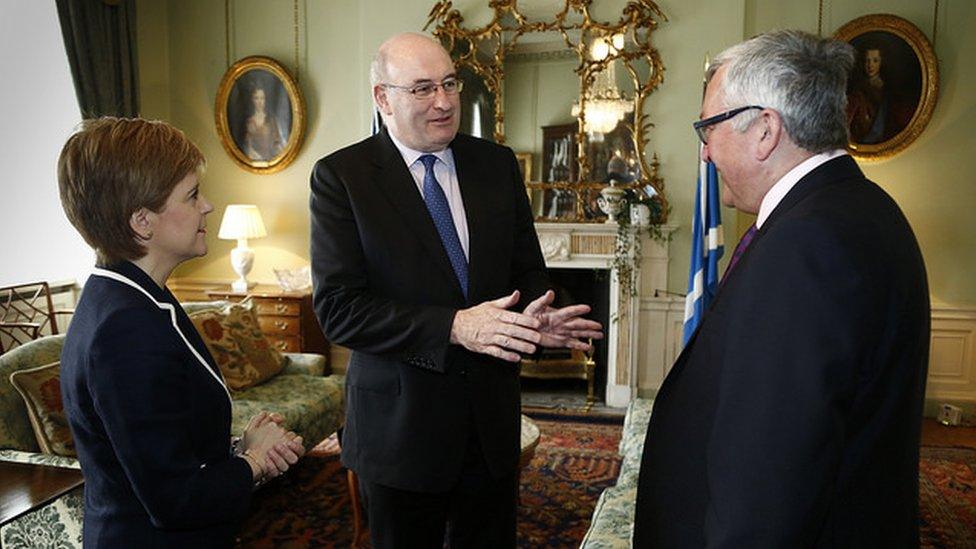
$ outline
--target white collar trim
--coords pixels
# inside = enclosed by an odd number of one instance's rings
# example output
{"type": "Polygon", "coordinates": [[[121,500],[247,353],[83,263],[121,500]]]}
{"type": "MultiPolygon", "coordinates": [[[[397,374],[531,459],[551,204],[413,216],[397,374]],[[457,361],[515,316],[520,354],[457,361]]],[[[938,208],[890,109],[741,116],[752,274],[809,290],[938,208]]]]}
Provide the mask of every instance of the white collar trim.
{"type": "Polygon", "coordinates": [[[217,375],[207,362],[197,350],[189,341],[178,325],[175,310],[172,304],[159,302],[147,291],[137,283],[121,274],[111,271],[98,268],[94,268],[92,272],[93,275],[105,277],[122,283],[132,287],[138,290],[150,300],[159,308],[169,312],[172,325],[185,344],[203,367],[207,373],[219,383],[227,395],[228,399],[233,407],[233,401],[224,381],[217,375]]]}
{"type": "Polygon", "coordinates": [[[786,173],[766,194],[762,200],[756,222],[756,227],[760,229],[776,207],[785,197],[792,188],[805,176],[816,168],[830,160],[848,154],[845,150],[840,149],[814,155],[805,160],[786,173]]]}

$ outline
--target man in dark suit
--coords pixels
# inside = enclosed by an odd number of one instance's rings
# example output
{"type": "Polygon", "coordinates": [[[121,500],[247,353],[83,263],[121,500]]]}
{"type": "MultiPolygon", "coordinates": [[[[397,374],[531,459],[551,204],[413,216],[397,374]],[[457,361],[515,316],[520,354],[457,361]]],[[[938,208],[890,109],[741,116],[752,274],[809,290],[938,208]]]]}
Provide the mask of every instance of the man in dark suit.
{"type": "Polygon", "coordinates": [[[342,463],[358,473],[365,496],[374,547],[442,547],[448,525],[451,546],[515,547],[516,477],[520,435],[519,353],[533,353],[539,346],[589,349],[583,338],[600,337],[600,324],[580,317],[590,309],[582,304],[554,310],[536,233],[514,154],[507,148],[458,133],[461,86],[449,55],[437,42],[420,34],[401,34],[382,44],[371,69],[373,96],[387,128],[376,135],[318,161],[311,176],[312,260],[316,314],[330,340],[353,349],[347,373],[347,418],[342,440],[342,463]]]}
{"type": "Polygon", "coordinates": [[[905,547],[918,545],[918,465],[920,428],[929,344],[929,301],[923,260],[909,224],[892,198],[865,177],[846,151],[845,90],[854,55],[851,46],[792,30],[762,35],[726,50],[710,65],[700,121],[694,125],[705,147],[702,153],[717,166],[723,177],[723,203],[757,215],[756,230],[750,229],[730,263],[715,301],[658,392],[646,437],[638,487],[634,547],[905,547]]]}

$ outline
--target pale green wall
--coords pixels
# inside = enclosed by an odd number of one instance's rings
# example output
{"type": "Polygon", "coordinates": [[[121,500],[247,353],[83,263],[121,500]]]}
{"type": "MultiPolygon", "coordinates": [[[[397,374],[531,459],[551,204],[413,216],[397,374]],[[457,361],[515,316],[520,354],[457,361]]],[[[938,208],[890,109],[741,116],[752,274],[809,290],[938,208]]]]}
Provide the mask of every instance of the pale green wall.
{"type": "Polygon", "coordinates": [[[572,70],[579,64],[574,60],[531,60],[507,62],[505,68],[505,89],[504,104],[506,144],[517,152],[533,152],[533,180],[541,180],[542,127],[572,122],[571,105],[579,94],[579,79],[572,70]]]}
{"type": "MultiPolygon", "coordinates": [[[[272,281],[271,267],[300,265],[308,259],[308,174],[317,158],[368,135],[370,109],[368,64],[377,46],[393,32],[422,29],[433,0],[300,0],[300,82],[308,107],[306,142],[293,165],[275,175],[257,176],[238,168],[222,149],[214,129],[213,106],[218,85],[226,67],[224,2],[220,0],[174,0],[165,4],[150,0],[138,0],[140,57],[144,116],[169,119],[199,144],[210,162],[204,189],[219,210],[209,218],[211,254],[184,267],[178,275],[232,278],[228,256],[233,244],[215,239],[223,206],[236,201],[259,204],[271,236],[251,243],[258,253],[252,279],[272,281]]],[[[976,68],[962,61],[976,56],[976,39],[968,29],[976,28],[976,9],[969,0],[942,0],[936,49],[940,64],[942,89],[932,122],[918,141],[899,156],[887,161],[865,165],[863,169],[897,199],[917,232],[928,266],[932,294],[937,300],[960,304],[976,304],[976,245],[976,196],[966,160],[975,152],[976,68]]],[[[817,29],[817,3],[812,0],[659,0],[659,4],[668,17],[653,37],[666,66],[665,83],[647,102],[654,124],[649,151],[657,152],[673,209],[671,222],[681,226],[672,243],[669,290],[683,292],[686,281],[689,234],[697,160],[697,141],[689,126],[700,110],[702,64],[706,53],[713,55],[746,36],[776,28],[817,29]]],[[[293,0],[234,0],[231,4],[231,61],[250,55],[269,55],[294,68],[293,0]]],[[[847,2],[825,2],[824,33],[828,33],[861,14],[889,12],[904,16],[931,36],[933,16],[930,0],[854,0],[847,2]]],[[[453,2],[472,23],[485,22],[487,1],[459,0],[453,2]]],[[[508,126],[543,125],[546,114],[539,108],[515,117],[509,110],[508,126]]],[[[726,209],[724,217],[731,245],[737,215],[726,209]]],[[[606,17],[611,11],[595,0],[594,14],[606,17]]],[[[530,143],[511,143],[517,149],[530,143]]]]}

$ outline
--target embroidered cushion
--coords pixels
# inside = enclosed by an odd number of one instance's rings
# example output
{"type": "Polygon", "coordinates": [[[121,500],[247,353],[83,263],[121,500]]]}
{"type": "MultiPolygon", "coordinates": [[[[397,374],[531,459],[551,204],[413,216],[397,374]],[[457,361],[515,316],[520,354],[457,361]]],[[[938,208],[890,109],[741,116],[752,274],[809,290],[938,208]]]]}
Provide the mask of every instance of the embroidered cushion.
{"type": "Polygon", "coordinates": [[[260,328],[256,314],[249,305],[231,304],[221,309],[206,309],[189,315],[222,373],[229,389],[239,391],[259,384],[279,373],[285,364],[281,354],[270,345],[260,328]]]}
{"type": "Polygon", "coordinates": [[[10,375],[10,381],[22,397],[27,408],[30,422],[42,453],[72,457],[76,456],[73,440],[63,407],[60,386],[60,361],[42,366],[15,372],[10,375]]]}

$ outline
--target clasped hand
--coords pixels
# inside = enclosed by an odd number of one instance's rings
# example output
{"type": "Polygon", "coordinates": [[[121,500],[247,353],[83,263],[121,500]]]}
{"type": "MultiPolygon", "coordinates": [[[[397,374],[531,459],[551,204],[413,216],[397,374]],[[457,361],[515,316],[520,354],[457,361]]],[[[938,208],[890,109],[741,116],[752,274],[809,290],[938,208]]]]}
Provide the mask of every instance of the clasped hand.
{"type": "Polygon", "coordinates": [[[283,417],[278,414],[262,411],[251,418],[244,432],[241,442],[242,451],[254,461],[251,465],[255,480],[277,477],[299,460],[305,452],[302,439],[293,432],[287,431],[282,427],[283,417]]]}
{"type": "Polygon", "coordinates": [[[588,305],[572,305],[558,309],[550,307],[556,295],[550,290],[529,304],[522,313],[507,310],[518,303],[520,295],[517,289],[510,295],[458,311],[454,319],[451,332],[451,343],[459,344],[472,351],[490,355],[511,362],[518,362],[521,358],[518,353],[533,354],[539,346],[551,348],[568,348],[588,351],[591,347],[583,338],[603,338],[601,323],[580,317],[591,310],[588,305]]]}

